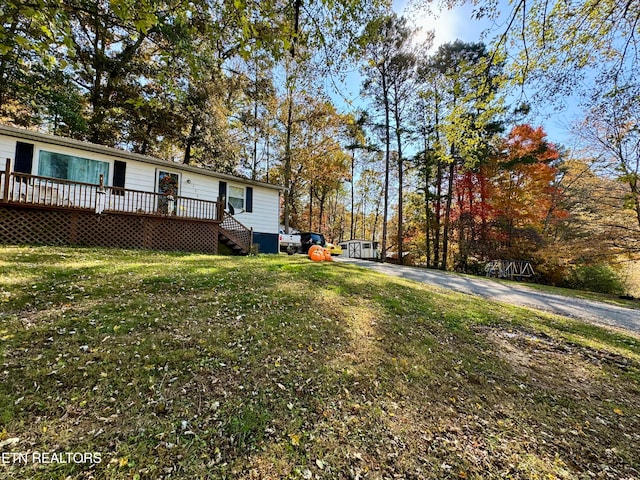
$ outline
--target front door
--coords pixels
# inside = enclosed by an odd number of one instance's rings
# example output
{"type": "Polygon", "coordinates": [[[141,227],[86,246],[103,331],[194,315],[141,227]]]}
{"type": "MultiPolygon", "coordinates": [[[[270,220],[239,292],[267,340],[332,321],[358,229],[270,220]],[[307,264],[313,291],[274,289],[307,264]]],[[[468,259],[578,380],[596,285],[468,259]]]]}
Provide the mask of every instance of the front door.
{"type": "Polygon", "coordinates": [[[360,258],[362,257],[361,248],[361,244],[357,242],[353,242],[348,244],[348,257],[351,258],[360,258]]]}
{"type": "Polygon", "coordinates": [[[158,170],[157,171],[157,193],[161,195],[158,196],[158,211],[167,214],[175,214],[176,208],[176,198],[179,193],[179,189],[180,179],[179,174],[158,170]]]}

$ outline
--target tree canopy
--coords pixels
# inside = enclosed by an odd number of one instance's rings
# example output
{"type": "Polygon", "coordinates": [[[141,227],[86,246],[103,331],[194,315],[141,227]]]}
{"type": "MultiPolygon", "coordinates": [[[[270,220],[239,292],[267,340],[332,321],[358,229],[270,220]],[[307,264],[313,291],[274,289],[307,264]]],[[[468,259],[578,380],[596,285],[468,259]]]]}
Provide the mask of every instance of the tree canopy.
{"type": "MultiPolygon", "coordinates": [[[[637,78],[640,7],[637,2],[540,0],[510,2],[503,26],[492,42],[459,40],[434,47],[429,33],[420,44],[408,18],[393,11],[387,0],[227,0],[216,2],[209,0],[35,0],[28,2],[9,0],[0,9],[0,121],[261,180],[284,185],[282,225],[286,228],[323,231],[334,241],[357,237],[379,242],[403,263],[407,252],[416,264],[481,273],[484,262],[505,257],[534,260],[549,283],[562,283],[580,268],[602,262],[614,264],[623,256],[640,253],[640,175],[637,101],[640,91],[637,78]],[[574,131],[582,150],[569,151],[547,135],[548,127],[532,123],[529,111],[568,101],[578,101],[585,115],[574,131]],[[346,104],[342,95],[328,91],[355,77],[362,90],[358,104],[346,104]],[[516,95],[523,90],[536,93],[524,105],[516,95]],[[589,235],[598,239],[599,253],[586,239],[589,235]]],[[[496,0],[475,1],[475,17],[498,18],[500,6],[496,0]]],[[[452,8],[464,0],[412,1],[413,6],[452,8]]]]}

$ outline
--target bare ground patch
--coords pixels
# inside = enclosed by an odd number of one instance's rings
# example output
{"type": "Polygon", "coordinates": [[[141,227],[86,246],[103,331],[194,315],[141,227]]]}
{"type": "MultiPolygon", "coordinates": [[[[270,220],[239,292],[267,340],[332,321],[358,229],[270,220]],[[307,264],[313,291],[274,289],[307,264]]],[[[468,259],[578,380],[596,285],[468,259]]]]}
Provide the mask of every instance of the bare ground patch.
{"type": "MultiPolygon", "coordinates": [[[[624,372],[638,369],[639,365],[623,356],[561,341],[544,334],[517,329],[481,328],[477,330],[494,346],[493,352],[512,367],[515,373],[532,382],[562,391],[579,393],[591,398],[603,399],[612,398],[620,394],[605,381],[610,374],[610,368],[619,369],[624,372]]],[[[637,388],[633,387],[630,393],[637,395],[637,388]]]]}

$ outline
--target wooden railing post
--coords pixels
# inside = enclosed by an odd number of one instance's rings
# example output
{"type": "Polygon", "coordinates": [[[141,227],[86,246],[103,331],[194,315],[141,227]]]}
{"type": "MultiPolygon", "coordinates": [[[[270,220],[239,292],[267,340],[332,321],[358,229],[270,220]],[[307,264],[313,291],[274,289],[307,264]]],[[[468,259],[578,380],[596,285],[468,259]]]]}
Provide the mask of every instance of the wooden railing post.
{"type": "Polygon", "coordinates": [[[221,197],[218,197],[217,209],[216,214],[216,220],[221,221],[225,220],[224,219],[224,205],[223,201],[221,197]]]}
{"type": "Polygon", "coordinates": [[[4,190],[2,201],[4,202],[8,202],[10,198],[9,190],[10,186],[11,174],[11,159],[7,157],[5,167],[4,190]]]}

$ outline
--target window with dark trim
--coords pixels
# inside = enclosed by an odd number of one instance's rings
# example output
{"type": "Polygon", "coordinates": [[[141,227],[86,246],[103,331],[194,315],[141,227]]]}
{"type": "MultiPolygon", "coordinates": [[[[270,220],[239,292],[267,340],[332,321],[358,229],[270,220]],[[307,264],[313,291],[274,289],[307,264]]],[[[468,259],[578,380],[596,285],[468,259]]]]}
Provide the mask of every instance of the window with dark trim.
{"type": "Polygon", "coordinates": [[[218,194],[219,200],[224,204],[226,209],[227,184],[227,182],[223,181],[219,181],[219,185],[218,194]]]}
{"type": "Polygon", "coordinates": [[[228,185],[228,202],[234,210],[238,211],[244,210],[245,206],[245,191],[244,187],[240,187],[232,185],[228,185]]]}
{"type": "Polygon", "coordinates": [[[245,192],[245,211],[251,213],[253,210],[253,188],[251,187],[246,187],[245,192]]]}

